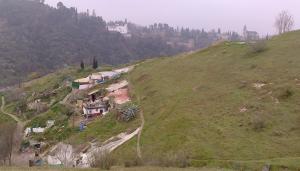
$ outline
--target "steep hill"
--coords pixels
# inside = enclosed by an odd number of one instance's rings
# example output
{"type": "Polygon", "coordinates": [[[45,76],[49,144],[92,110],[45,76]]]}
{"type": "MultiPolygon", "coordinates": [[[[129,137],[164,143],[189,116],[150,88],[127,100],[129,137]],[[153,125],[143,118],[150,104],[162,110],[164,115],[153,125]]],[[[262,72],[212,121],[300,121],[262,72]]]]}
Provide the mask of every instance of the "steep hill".
{"type": "MultiPolygon", "coordinates": [[[[162,58],[148,61],[141,64],[129,75],[136,96],[142,106],[145,119],[145,126],[141,138],[141,149],[144,160],[153,162],[161,158],[166,158],[175,154],[184,155],[191,160],[194,165],[216,165],[230,167],[237,169],[245,168],[260,169],[264,165],[269,163],[281,168],[288,167],[292,169],[300,168],[300,108],[299,104],[300,98],[300,31],[296,31],[272,39],[266,42],[262,42],[250,45],[241,43],[232,43],[226,42],[192,54],[187,54],[172,58],[162,58]]],[[[118,155],[129,156],[133,154],[132,150],[136,144],[133,140],[125,147],[119,150],[118,155]]]]}
{"type": "MultiPolygon", "coordinates": [[[[300,31],[295,31],[281,36],[275,37],[269,41],[252,44],[247,44],[235,42],[225,42],[192,54],[183,54],[177,57],[153,59],[141,63],[127,76],[130,81],[130,91],[135,102],[139,103],[145,119],[145,124],[140,140],[142,158],[145,164],[168,166],[186,166],[187,161],[193,166],[226,167],[237,170],[260,170],[264,165],[271,164],[273,170],[287,168],[291,170],[296,170],[300,168],[300,126],[300,108],[299,104],[300,96],[300,60],[298,56],[300,47],[300,31]]],[[[84,144],[93,139],[105,140],[125,130],[138,127],[142,118],[138,118],[131,123],[121,123],[116,121],[114,115],[93,122],[85,132],[78,132],[77,128],[72,128],[72,119],[66,115],[66,107],[58,103],[71,91],[67,87],[62,89],[69,81],[85,76],[96,71],[91,69],[81,70],[69,68],[23,84],[23,89],[5,93],[8,102],[5,111],[19,114],[25,102],[30,100],[32,96],[58,89],[59,93],[46,99],[52,104],[47,112],[41,113],[25,110],[19,117],[23,119],[33,118],[28,124],[39,126],[47,120],[54,117],[64,127],[58,135],[55,129],[35,138],[43,138],[54,142],[66,140],[75,145],[84,144]]],[[[137,139],[133,139],[112,154],[120,163],[128,165],[137,165],[137,139]]],[[[0,114],[0,123],[9,120],[5,115],[0,114]]],[[[110,70],[111,68],[102,67],[102,70],[110,70]]]]}

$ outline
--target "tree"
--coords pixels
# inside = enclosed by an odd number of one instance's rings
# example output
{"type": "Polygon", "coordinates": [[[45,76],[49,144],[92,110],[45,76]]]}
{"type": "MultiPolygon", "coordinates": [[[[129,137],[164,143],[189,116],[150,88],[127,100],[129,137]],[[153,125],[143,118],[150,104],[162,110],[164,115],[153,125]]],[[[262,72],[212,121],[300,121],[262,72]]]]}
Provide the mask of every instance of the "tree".
{"type": "Polygon", "coordinates": [[[16,144],[15,141],[15,132],[16,128],[15,124],[9,123],[4,123],[6,124],[1,124],[0,129],[1,129],[0,134],[0,164],[6,164],[7,160],[9,164],[10,166],[11,164],[13,148],[13,145],[16,144]]]}
{"type": "Polygon", "coordinates": [[[64,4],[62,2],[58,2],[57,4],[57,8],[60,9],[65,8],[64,4]]]}
{"type": "Polygon", "coordinates": [[[98,67],[98,62],[94,56],[93,61],[93,69],[97,69],[98,67]]]}
{"type": "Polygon", "coordinates": [[[279,34],[283,34],[283,33],[291,31],[294,25],[294,19],[292,15],[287,11],[282,11],[277,17],[275,22],[275,26],[279,34]]]}
{"type": "Polygon", "coordinates": [[[83,71],[85,67],[85,66],[83,61],[81,61],[80,66],[83,71]]]}

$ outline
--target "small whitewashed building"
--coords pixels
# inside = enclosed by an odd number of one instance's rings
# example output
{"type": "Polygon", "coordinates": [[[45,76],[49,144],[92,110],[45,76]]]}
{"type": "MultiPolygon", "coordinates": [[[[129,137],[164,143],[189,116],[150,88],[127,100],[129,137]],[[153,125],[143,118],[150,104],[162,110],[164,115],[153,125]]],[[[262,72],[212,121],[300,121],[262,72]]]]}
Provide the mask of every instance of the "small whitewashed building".
{"type": "Polygon", "coordinates": [[[103,82],[104,82],[111,79],[117,78],[121,75],[117,72],[113,71],[106,71],[104,72],[100,72],[100,73],[102,77],[103,82]]]}
{"type": "Polygon", "coordinates": [[[121,34],[125,37],[129,38],[133,35],[131,35],[128,27],[128,23],[126,22],[124,23],[120,23],[108,24],[108,28],[107,26],[108,31],[113,32],[117,32],[121,34]]]}
{"type": "Polygon", "coordinates": [[[89,99],[85,102],[82,104],[82,108],[84,117],[89,118],[89,117],[100,116],[104,115],[108,112],[109,108],[109,101],[102,98],[102,89],[97,89],[93,90],[88,93],[89,97],[89,99]]]}
{"type": "Polygon", "coordinates": [[[104,115],[108,112],[109,108],[109,106],[108,101],[98,100],[97,100],[93,102],[88,102],[83,104],[83,113],[84,117],[88,118],[91,117],[100,116],[104,115]]]}
{"type": "Polygon", "coordinates": [[[84,78],[78,79],[74,81],[73,80],[72,86],[73,88],[81,90],[87,89],[92,87],[93,85],[91,81],[90,83],[90,78],[88,77],[84,78]]]}
{"type": "Polygon", "coordinates": [[[102,83],[103,79],[102,75],[99,73],[94,73],[89,76],[89,81],[94,84],[98,84],[102,83]]]}

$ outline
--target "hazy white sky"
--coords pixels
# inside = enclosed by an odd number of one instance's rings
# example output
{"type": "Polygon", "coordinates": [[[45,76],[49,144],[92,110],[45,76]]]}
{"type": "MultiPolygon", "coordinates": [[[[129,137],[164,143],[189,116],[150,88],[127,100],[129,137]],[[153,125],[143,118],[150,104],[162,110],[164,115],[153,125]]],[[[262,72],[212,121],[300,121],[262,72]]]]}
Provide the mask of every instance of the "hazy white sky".
{"type": "Polygon", "coordinates": [[[77,7],[81,11],[88,9],[95,9],[98,15],[103,17],[106,21],[115,20],[123,20],[126,18],[130,21],[142,25],[148,25],[157,22],[162,22],[167,23],[172,26],[181,26],[193,28],[203,28],[207,30],[220,28],[224,31],[229,30],[233,30],[241,32],[244,24],[247,24],[249,30],[256,30],[262,34],[273,33],[275,32],[274,25],[275,16],[282,10],[287,10],[294,16],[296,27],[294,27],[300,29],[300,0],[45,0],[47,4],[54,5],[61,1],[68,7],[73,6],[77,7]]]}

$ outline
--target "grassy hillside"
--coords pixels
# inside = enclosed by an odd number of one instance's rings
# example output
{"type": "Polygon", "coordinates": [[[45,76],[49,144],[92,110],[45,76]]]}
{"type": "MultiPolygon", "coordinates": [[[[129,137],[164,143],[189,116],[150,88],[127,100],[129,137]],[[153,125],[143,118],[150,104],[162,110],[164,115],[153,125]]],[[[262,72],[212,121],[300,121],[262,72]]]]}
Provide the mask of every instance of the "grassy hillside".
{"type": "MultiPolygon", "coordinates": [[[[300,108],[299,104],[300,98],[300,32],[296,31],[274,38],[266,43],[266,47],[260,52],[251,51],[250,45],[235,43],[224,43],[193,54],[179,56],[172,58],[164,58],[146,61],[137,67],[130,76],[135,96],[140,98],[145,117],[145,126],[141,141],[142,151],[144,159],[150,161],[170,155],[178,154],[185,155],[193,161],[194,165],[212,165],[233,166],[239,169],[245,165],[259,167],[267,163],[293,168],[300,168],[300,108]],[[266,85],[259,88],[262,83],[266,85]]],[[[126,156],[130,153],[127,149],[134,147],[135,143],[128,143],[127,147],[122,148],[118,153],[126,156]]]]}
{"type": "MultiPolygon", "coordinates": [[[[4,114],[0,111],[0,125],[2,123],[9,122],[13,122],[12,118],[11,118],[8,116],[4,114]]],[[[1,101],[1,100],[0,99],[0,101],[1,101]]]]}
{"type": "MultiPolygon", "coordinates": [[[[8,122],[14,122],[14,120],[10,117],[2,113],[0,109],[0,124],[8,122]]],[[[1,106],[2,102],[2,98],[0,98],[0,106],[1,106]]],[[[0,97],[2,96],[1,92],[0,94],[0,97]]]]}

